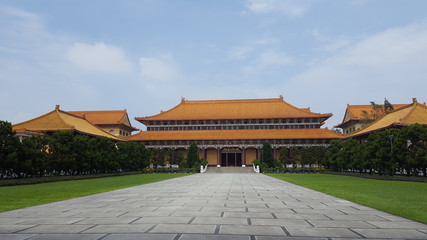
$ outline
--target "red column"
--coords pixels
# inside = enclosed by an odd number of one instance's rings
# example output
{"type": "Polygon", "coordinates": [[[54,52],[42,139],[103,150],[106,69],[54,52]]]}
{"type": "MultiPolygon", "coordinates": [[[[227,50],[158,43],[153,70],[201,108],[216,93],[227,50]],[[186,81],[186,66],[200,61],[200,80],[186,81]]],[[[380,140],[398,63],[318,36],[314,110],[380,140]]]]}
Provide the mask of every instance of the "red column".
{"type": "Polygon", "coordinates": [[[242,148],[242,157],[241,155],[242,159],[242,165],[246,165],[245,152],[245,148],[242,148]]]}
{"type": "Polygon", "coordinates": [[[257,148],[257,160],[261,160],[261,149],[257,148]]]}
{"type": "Polygon", "coordinates": [[[220,150],[218,147],[217,152],[217,165],[221,166],[219,165],[221,165],[221,161],[220,150]]]}
{"type": "Polygon", "coordinates": [[[273,148],[273,155],[274,159],[277,159],[277,152],[276,148],[273,148]]]}

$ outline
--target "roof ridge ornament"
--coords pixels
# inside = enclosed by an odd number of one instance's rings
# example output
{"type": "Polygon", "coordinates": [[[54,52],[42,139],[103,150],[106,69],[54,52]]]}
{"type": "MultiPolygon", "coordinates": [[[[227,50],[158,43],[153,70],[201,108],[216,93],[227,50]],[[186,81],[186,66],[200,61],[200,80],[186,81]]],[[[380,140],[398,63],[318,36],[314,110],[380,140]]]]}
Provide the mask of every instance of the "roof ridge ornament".
{"type": "Polygon", "coordinates": [[[55,108],[55,110],[59,110],[60,106],[61,105],[56,105],[55,108]]]}
{"type": "Polygon", "coordinates": [[[419,103],[417,101],[417,98],[412,98],[413,103],[415,104],[419,103]]]}
{"type": "Polygon", "coordinates": [[[181,97],[181,103],[184,103],[186,101],[185,97],[181,97]]]}

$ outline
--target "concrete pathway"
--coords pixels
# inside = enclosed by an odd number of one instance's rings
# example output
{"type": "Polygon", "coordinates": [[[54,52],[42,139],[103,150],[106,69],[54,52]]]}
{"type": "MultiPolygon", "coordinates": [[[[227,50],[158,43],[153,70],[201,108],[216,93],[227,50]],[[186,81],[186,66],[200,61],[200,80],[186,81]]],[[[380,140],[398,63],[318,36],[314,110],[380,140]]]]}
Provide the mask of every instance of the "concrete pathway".
{"type": "Polygon", "coordinates": [[[109,240],[114,239],[168,239],[172,240],[227,239],[247,240],[310,239],[427,239],[427,225],[418,223],[298,186],[260,174],[213,174],[205,173],[134,187],[24,209],[0,213],[0,239],[95,239],[109,240]]]}

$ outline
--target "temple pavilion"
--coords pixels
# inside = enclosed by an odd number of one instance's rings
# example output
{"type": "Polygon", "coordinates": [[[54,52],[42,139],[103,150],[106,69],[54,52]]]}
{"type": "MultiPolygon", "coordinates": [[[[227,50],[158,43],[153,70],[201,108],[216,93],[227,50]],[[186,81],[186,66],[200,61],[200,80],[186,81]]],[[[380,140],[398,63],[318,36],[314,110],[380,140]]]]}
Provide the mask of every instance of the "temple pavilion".
{"type": "Polygon", "coordinates": [[[21,141],[25,138],[40,134],[48,134],[59,131],[70,131],[76,134],[79,134],[91,136],[100,136],[109,138],[115,141],[122,141],[124,140],[114,135],[109,133],[93,124],[84,117],[86,115],[80,116],[61,110],[57,104],[54,110],[45,114],[30,120],[20,123],[12,125],[12,128],[21,141]]]}
{"type": "Polygon", "coordinates": [[[181,102],[175,107],[167,111],[161,111],[158,115],[134,118],[148,127],[146,131],[142,131],[125,139],[140,142],[151,148],[171,148],[177,150],[184,150],[189,147],[191,142],[196,142],[200,149],[200,157],[208,160],[208,164],[212,166],[242,166],[251,165],[255,159],[260,159],[263,142],[269,142],[272,146],[276,157],[280,148],[284,147],[289,148],[295,146],[327,146],[331,140],[341,138],[341,134],[321,127],[327,119],[331,117],[331,113],[322,114],[313,112],[308,108],[299,108],[287,103],[281,95],[279,98],[263,99],[223,100],[214,100],[192,101],[182,98],[181,102]]]}
{"type": "Polygon", "coordinates": [[[411,104],[408,104],[394,110],[376,120],[364,128],[347,137],[357,139],[362,141],[367,139],[370,133],[376,132],[391,128],[400,128],[411,125],[416,124],[420,124],[427,125],[427,107],[426,103],[418,103],[417,99],[413,98],[411,104]]]}
{"type": "Polygon", "coordinates": [[[131,124],[126,110],[107,110],[105,111],[69,111],[67,112],[84,118],[91,123],[111,134],[120,137],[122,137],[131,135],[133,131],[138,131],[139,129],[134,128],[131,124]]]}

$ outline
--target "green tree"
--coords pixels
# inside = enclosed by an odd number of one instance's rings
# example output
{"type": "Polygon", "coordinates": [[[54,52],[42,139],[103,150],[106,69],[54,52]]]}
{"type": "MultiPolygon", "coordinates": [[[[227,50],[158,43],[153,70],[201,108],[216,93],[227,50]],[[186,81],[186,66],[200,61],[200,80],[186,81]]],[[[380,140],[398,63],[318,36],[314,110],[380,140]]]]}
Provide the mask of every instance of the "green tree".
{"type": "Polygon", "coordinates": [[[15,136],[15,132],[12,129],[11,123],[4,121],[0,121],[0,174],[9,176],[13,175],[14,169],[16,169],[18,165],[18,161],[19,159],[18,154],[20,146],[19,139],[15,136]]]}
{"type": "Polygon", "coordinates": [[[52,167],[57,174],[70,174],[76,167],[76,157],[74,145],[74,133],[69,131],[59,131],[54,133],[53,133],[49,143],[49,150],[52,155],[52,167]]]}
{"type": "Polygon", "coordinates": [[[327,168],[329,168],[335,171],[341,170],[340,169],[338,162],[339,153],[342,147],[342,140],[332,140],[329,145],[327,150],[325,154],[325,158],[321,165],[323,165],[327,168]]]}
{"type": "Polygon", "coordinates": [[[414,124],[402,130],[402,134],[407,140],[407,150],[405,162],[406,167],[407,171],[411,172],[411,170],[416,174],[418,170],[423,172],[423,176],[426,177],[427,175],[426,171],[427,165],[427,126],[418,124],[414,124]]]}
{"type": "Polygon", "coordinates": [[[280,147],[279,156],[279,162],[286,167],[287,164],[291,164],[292,163],[289,157],[289,152],[288,148],[284,147],[282,147],[281,149],[280,147]]]}
{"type": "Polygon", "coordinates": [[[186,165],[188,168],[197,167],[197,169],[200,165],[199,153],[199,149],[196,143],[194,142],[192,142],[189,147],[187,156],[186,165]]]}
{"type": "Polygon", "coordinates": [[[266,163],[269,168],[273,168],[276,166],[276,162],[273,155],[273,151],[271,146],[269,142],[264,142],[262,150],[261,159],[261,163],[266,163]]]}

